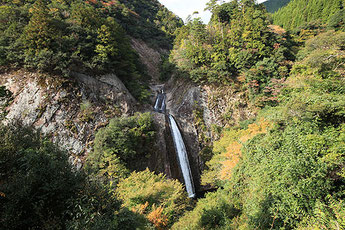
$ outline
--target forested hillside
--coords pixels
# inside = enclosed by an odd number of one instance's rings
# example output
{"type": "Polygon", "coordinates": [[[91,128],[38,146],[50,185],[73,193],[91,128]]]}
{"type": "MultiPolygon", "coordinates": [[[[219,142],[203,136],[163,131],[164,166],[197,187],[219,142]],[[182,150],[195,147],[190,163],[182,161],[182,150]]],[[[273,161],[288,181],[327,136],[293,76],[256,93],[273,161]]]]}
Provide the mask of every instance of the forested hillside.
{"type": "Polygon", "coordinates": [[[156,1],[138,1],[121,3],[117,1],[86,1],[78,0],[68,1],[40,0],[38,1],[8,1],[1,4],[0,19],[1,23],[0,42],[0,65],[10,67],[24,67],[28,69],[68,75],[69,71],[99,73],[115,73],[138,99],[145,98],[145,88],[143,83],[147,80],[147,74],[139,61],[138,56],[131,46],[129,35],[148,41],[155,47],[169,49],[173,30],[181,25],[182,21],[156,1]]]}
{"type": "Polygon", "coordinates": [[[273,16],[274,24],[280,25],[286,29],[292,30],[297,28],[301,26],[306,26],[311,23],[314,23],[320,25],[327,25],[331,27],[343,26],[345,21],[344,6],[344,1],[340,0],[293,0],[286,6],[278,10],[273,16]]]}
{"type": "Polygon", "coordinates": [[[274,33],[269,26],[268,15],[263,5],[256,5],[254,1],[234,1],[220,5],[212,5],[211,9],[213,13],[212,20],[208,26],[203,25],[199,18],[190,21],[183,27],[177,30],[177,36],[174,43],[174,47],[170,56],[171,61],[175,63],[180,70],[188,72],[190,79],[200,84],[204,83],[211,84],[228,84],[232,82],[240,82],[245,87],[249,87],[253,95],[260,95],[261,99],[268,102],[273,100],[272,91],[264,89],[265,87],[274,84],[287,76],[291,67],[289,62],[294,60],[294,56],[290,49],[293,44],[288,34],[280,33],[274,33]]]}
{"type": "Polygon", "coordinates": [[[120,18],[122,24],[126,29],[132,36],[137,37],[149,42],[153,38],[156,43],[151,44],[163,48],[170,48],[170,44],[172,40],[175,30],[183,25],[183,21],[156,0],[151,1],[147,0],[137,0],[133,1],[125,0],[121,0],[118,2],[122,3],[122,14],[117,16],[120,18]],[[139,15],[142,19],[138,20],[139,15]]]}
{"type": "MultiPolygon", "coordinates": [[[[293,0],[272,15],[266,9],[264,4],[256,4],[256,0],[237,0],[225,2],[210,0],[206,7],[212,12],[211,22],[207,25],[194,15],[185,24],[157,1],[139,0],[98,1],[94,0],[19,0],[0,3],[0,77],[0,129],[0,229],[159,229],[193,230],[208,229],[287,229],[307,230],[316,229],[345,230],[345,35],[344,0],[293,0]],[[160,68],[161,82],[149,83],[161,109],[159,114],[153,106],[132,102],[131,93],[143,101],[150,95],[147,74],[131,42],[132,38],[141,39],[159,51],[171,48],[169,58],[163,59],[160,68]],[[49,123],[61,118],[62,114],[70,116],[62,124],[73,137],[90,128],[84,148],[89,150],[69,156],[70,150],[53,142],[58,134],[53,131],[47,134],[49,123]],[[178,144],[184,148],[187,158],[190,181],[194,180],[196,198],[188,197],[179,165],[176,136],[168,127],[172,125],[166,117],[174,119],[176,132],[181,132],[178,144]],[[21,118],[34,114],[31,127],[21,121],[8,118],[18,101],[27,102],[28,106],[18,109],[21,118]],[[71,72],[101,74],[114,73],[122,79],[131,92],[114,75],[102,75],[100,83],[90,76],[79,75],[72,81],[71,72]],[[91,122],[102,109],[99,124],[91,122]],[[32,97],[20,94],[34,88],[32,97]],[[65,104],[80,102],[73,110],[65,104]],[[37,98],[44,102],[42,106],[36,103],[37,98]],[[161,168],[151,167],[149,160],[161,168]],[[77,168],[74,159],[81,159],[77,168]],[[33,127],[44,127],[40,131],[33,127]],[[85,81],[78,82],[78,76],[85,81]],[[103,106],[93,106],[97,102],[103,106]]],[[[268,1],[274,7],[277,1],[268,1]]]]}
{"type": "MultiPolygon", "coordinates": [[[[342,24],[339,20],[335,26],[326,28],[321,24],[329,22],[342,7],[342,1],[293,1],[274,15],[274,19],[279,18],[289,30],[320,17],[322,21],[314,22],[316,26],[308,28],[308,32],[290,33],[277,26],[269,25],[268,16],[264,9],[250,1],[235,1],[219,5],[210,5],[213,14],[211,23],[207,26],[203,25],[198,18],[193,20],[179,30],[170,59],[194,81],[200,84],[222,85],[231,84],[233,89],[246,95],[247,103],[254,104],[261,108],[256,117],[222,129],[221,139],[212,143],[211,159],[207,163],[201,179],[202,184],[217,187],[217,192],[207,194],[206,198],[198,200],[195,208],[186,214],[173,225],[174,229],[345,229],[344,185],[345,187],[344,166],[345,137],[344,132],[345,117],[344,64],[345,57],[344,48],[345,34],[342,30],[342,24]],[[302,19],[298,24],[294,24],[298,18],[302,19]],[[280,17],[284,12],[286,17],[280,17]]],[[[235,113],[228,112],[228,117],[235,113]]],[[[221,99],[211,98],[216,101],[221,99]]]]}
{"type": "Polygon", "coordinates": [[[343,229],[345,225],[344,189],[345,183],[344,171],[345,131],[345,110],[344,67],[345,53],[343,48],[345,33],[332,31],[319,35],[307,42],[305,47],[299,51],[299,59],[293,66],[291,72],[276,95],[279,103],[275,106],[266,106],[254,120],[244,121],[239,125],[224,130],[222,136],[218,141],[214,142],[212,159],[206,163],[208,167],[202,177],[202,183],[214,185],[218,188],[217,192],[208,194],[205,199],[199,200],[194,210],[188,213],[174,225],[174,229],[213,229],[231,227],[230,229],[281,229],[343,229]]]}
{"type": "Polygon", "coordinates": [[[291,0],[268,0],[263,3],[265,6],[268,12],[273,13],[277,11],[279,9],[283,7],[288,4],[291,0]]]}

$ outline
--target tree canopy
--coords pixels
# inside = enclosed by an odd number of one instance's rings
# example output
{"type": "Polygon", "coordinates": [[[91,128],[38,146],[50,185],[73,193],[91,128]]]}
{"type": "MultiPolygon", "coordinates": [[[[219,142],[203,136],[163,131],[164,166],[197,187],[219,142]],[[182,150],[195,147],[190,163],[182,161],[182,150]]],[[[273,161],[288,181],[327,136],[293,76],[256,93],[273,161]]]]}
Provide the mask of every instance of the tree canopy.
{"type": "Polygon", "coordinates": [[[1,140],[0,147],[0,228],[7,229],[96,229],[129,229],[142,228],[146,224],[145,219],[121,206],[121,202],[99,183],[89,181],[82,171],[78,171],[69,163],[67,154],[41,134],[31,128],[24,127],[20,124],[0,127],[1,140]]]}
{"type": "Polygon", "coordinates": [[[289,3],[292,0],[268,0],[262,3],[265,5],[265,6],[268,12],[273,13],[275,12],[289,3]]]}
{"type": "Polygon", "coordinates": [[[202,174],[202,183],[212,185],[218,188],[217,192],[199,200],[194,210],[186,214],[173,226],[177,229],[221,229],[225,228],[234,229],[320,229],[324,228],[331,229],[344,228],[344,199],[345,177],[343,165],[344,161],[345,139],[345,124],[344,51],[343,49],[345,32],[329,31],[307,41],[305,46],[298,54],[299,61],[294,64],[291,72],[284,84],[284,89],[278,94],[279,102],[273,106],[266,105],[255,119],[224,130],[220,139],[214,143],[212,159],[206,163],[207,169],[202,174]]]}
{"type": "Polygon", "coordinates": [[[92,1],[74,0],[70,1],[48,0],[26,1],[5,1],[0,7],[1,30],[0,35],[0,65],[10,67],[24,67],[28,69],[60,74],[68,76],[70,71],[96,74],[115,73],[125,84],[136,98],[143,101],[147,98],[147,83],[149,76],[140,61],[138,55],[131,46],[131,37],[142,39],[153,47],[161,49],[170,49],[174,31],[183,24],[182,20],[156,1],[146,1],[142,0],[132,1],[100,1],[96,0],[92,1]]]}
{"type": "Polygon", "coordinates": [[[344,2],[341,0],[293,0],[286,6],[280,9],[275,13],[273,15],[273,19],[274,23],[283,27],[286,29],[292,30],[316,21],[322,24],[326,24],[330,22],[334,23],[335,17],[333,16],[337,15],[337,20],[340,20],[339,23],[344,24],[343,18],[343,14],[344,2]]]}

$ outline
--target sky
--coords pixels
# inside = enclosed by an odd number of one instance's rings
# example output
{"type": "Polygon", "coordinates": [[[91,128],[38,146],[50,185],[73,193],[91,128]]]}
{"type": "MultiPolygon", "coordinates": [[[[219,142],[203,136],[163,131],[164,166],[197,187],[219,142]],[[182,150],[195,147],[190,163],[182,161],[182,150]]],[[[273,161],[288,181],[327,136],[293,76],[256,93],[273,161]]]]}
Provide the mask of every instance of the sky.
{"type": "MultiPolygon", "coordinates": [[[[211,14],[211,13],[207,11],[205,13],[204,9],[206,8],[206,3],[210,1],[208,0],[159,0],[160,2],[177,15],[185,21],[188,16],[193,14],[193,12],[197,11],[199,12],[199,16],[206,24],[210,20],[211,14]]],[[[266,1],[264,0],[258,0],[259,3],[266,1]]]]}

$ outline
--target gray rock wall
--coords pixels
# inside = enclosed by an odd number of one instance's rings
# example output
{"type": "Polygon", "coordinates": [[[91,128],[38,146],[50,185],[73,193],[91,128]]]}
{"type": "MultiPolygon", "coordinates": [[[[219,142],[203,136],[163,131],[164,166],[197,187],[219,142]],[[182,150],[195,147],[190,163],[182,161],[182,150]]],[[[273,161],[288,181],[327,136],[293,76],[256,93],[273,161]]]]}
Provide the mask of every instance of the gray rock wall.
{"type": "MultiPolygon", "coordinates": [[[[175,117],[184,137],[190,160],[194,181],[198,182],[203,169],[204,164],[203,160],[200,156],[200,152],[204,146],[203,139],[200,143],[200,137],[204,137],[214,141],[219,138],[219,134],[213,131],[213,126],[217,126],[223,128],[227,125],[234,125],[245,119],[249,119],[255,116],[256,108],[249,103],[246,94],[236,89],[236,86],[199,86],[186,79],[180,79],[172,78],[164,87],[167,93],[167,111],[175,117]],[[195,122],[195,115],[194,111],[198,109],[202,111],[202,115],[201,119],[206,128],[205,130],[201,130],[195,122]]],[[[200,184],[196,183],[196,187],[200,189],[200,184]]]]}
{"type": "Polygon", "coordinates": [[[91,149],[95,133],[98,128],[105,126],[110,118],[116,116],[124,116],[131,115],[136,109],[137,103],[119,79],[114,75],[106,75],[99,78],[75,73],[68,79],[64,79],[60,77],[45,76],[37,73],[31,73],[23,71],[18,71],[0,75],[0,85],[3,85],[13,93],[13,99],[9,105],[2,109],[7,114],[2,120],[3,124],[19,120],[26,125],[32,125],[51,137],[52,141],[59,144],[63,148],[68,150],[71,155],[71,161],[80,165],[84,157],[91,149]]]}

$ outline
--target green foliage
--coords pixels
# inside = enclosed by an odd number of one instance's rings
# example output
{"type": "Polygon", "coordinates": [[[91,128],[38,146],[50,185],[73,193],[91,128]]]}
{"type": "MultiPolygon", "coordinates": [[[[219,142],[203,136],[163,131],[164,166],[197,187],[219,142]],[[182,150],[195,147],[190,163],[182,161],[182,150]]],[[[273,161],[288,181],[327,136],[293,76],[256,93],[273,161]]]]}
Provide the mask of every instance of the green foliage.
{"type": "Polygon", "coordinates": [[[147,221],[140,216],[121,207],[121,202],[115,199],[109,191],[97,183],[87,181],[82,171],[76,171],[68,161],[68,155],[31,128],[27,128],[18,123],[16,126],[0,127],[1,141],[0,148],[0,224],[2,229],[119,229],[129,229],[142,228],[147,221]]]}
{"type": "Polygon", "coordinates": [[[162,60],[160,66],[160,74],[159,79],[162,81],[166,81],[170,79],[173,74],[177,71],[176,68],[176,66],[172,63],[170,62],[168,57],[164,57],[163,55],[162,60]]]}
{"type": "Polygon", "coordinates": [[[138,100],[143,101],[148,100],[148,83],[149,77],[144,66],[140,63],[138,55],[131,46],[128,34],[134,36],[133,33],[137,33],[136,37],[153,43],[160,48],[169,48],[173,34],[176,28],[182,25],[182,21],[156,1],[146,1],[142,0],[132,1],[88,1],[76,0],[68,1],[46,0],[37,0],[35,1],[9,1],[1,5],[0,16],[1,23],[0,30],[0,65],[5,65],[61,74],[68,76],[70,71],[76,71],[96,74],[115,73],[138,100]],[[122,15],[120,9],[130,11],[129,15],[122,15]],[[132,10],[139,11],[140,16],[132,10]]]}
{"type": "Polygon", "coordinates": [[[81,121],[86,122],[92,121],[94,118],[94,112],[92,106],[92,104],[88,101],[84,101],[86,102],[83,102],[80,106],[81,113],[80,118],[81,121]]]}
{"type": "Polygon", "coordinates": [[[156,174],[147,170],[140,172],[134,172],[127,178],[120,181],[116,190],[119,198],[122,200],[125,206],[139,213],[145,214],[149,219],[152,214],[158,207],[162,207],[162,212],[158,218],[162,218],[166,217],[168,221],[166,225],[170,225],[174,221],[179,218],[185,209],[189,207],[187,195],[182,186],[183,185],[176,180],[169,180],[162,174],[156,174]]]}
{"type": "Polygon", "coordinates": [[[273,13],[275,12],[289,3],[292,0],[268,0],[263,3],[264,4],[266,8],[269,13],[273,13]]]}
{"type": "Polygon", "coordinates": [[[268,105],[266,104],[275,105],[278,101],[277,97],[283,87],[284,82],[289,73],[288,66],[280,66],[274,57],[270,58],[265,58],[261,61],[257,62],[255,66],[248,70],[246,74],[246,81],[252,97],[255,96],[257,97],[257,104],[260,105],[268,105]],[[261,97],[256,96],[260,95],[261,97]]]}
{"type": "Polygon", "coordinates": [[[191,211],[187,212],[172,227],[172,229],[181,230],[183,229],[187,230],[194,229],[196,230],[201,229],[223,229],[231,229],[231,219],[239,214],[239,210],[234,207],[228,200],[229,195],[228,192],[220,188],[218,191],[212,193],[208,193],[205,198],[199,199],[197,204],[195,208],[191,211]]]}
{"type": "Polygon", "coordinates": [[[345,208],[344,204],[342,200],[338,201],[330,197],[327,203],[323,203],[319,201],[317,203],[316,208],[312,217],[309,217],[304,221],[300,225],[297,229],[299,230],[324,229],[333,229],[331,230],[340,229],[345,229],[345,208]]]}
{"type": "Polygon", "coordinates": [[[9,128],[1,127],[0,131],[2,139],[0,146],[0,173],[1,178],[0,191],[6,195],[0,198],[1,219],[1,226],[7,229],[26,229],[30,228],[51,229],[51,224],[56,223],[55,229],[61,229],[65,226],[63,222],[64,216],[64,212],[67,210],[69,199],[73,198],[78,190],[82,179],[78,173],[74,173],[67,160],[67,156],[65,152],[59,150],[55,145],[40,137],[39,133],[34,133],[31,129],[27,128],[18,129],[13,127],[9,128]]]}
{"type": "Polygon", "coordinates": [[[12,92],[5,88],[7,87],[3,86],[0,86],[0,98],[10,98],[12,96],[12,92]]]}
{"type": "MultiPolygon", "coordinates": [[[[345,33],[341,32],[327,31],[329,32],[323,33],[307,41],[306,42],[305,46],[298,54],[298,59],[302,60],[303,59],[309,55],[311,55],[313,52],[322,50],[323,51],[333,50],[338,52],[344,49],[345,39],[345,33]]],[[[315,65],[318,66],[320,65],[315,65]]]]}
{"type": "Polygon", "coordinates": [[[338,11],[333,15],[333,16],[329,18],[327,25],[328,27],[336,29],[341,29],[343,32],[345,28],[345,10],[343,9],[338,11]]]}
{"type": "Polygon", "coordinates": [[[30,12],[32,15],[28,24],[25,29],[23,34],[24,42],[25,47],[28,49],[28,52],[34,52],[35,54],[41,50],[49,48],[52,44],[53,40],[54,32],[56,32],[52,26],[52,18],[49,12],[49,8],[44,0],[37,0],[30,9],[30,12]]]}
{"type": "Polygon", "coordinates": [[[126,30],[130,35],[136,38],[141,39],[145,41],[153,47],[158,48],[171,49],[171,43],[174,37],[175,30],[183,25],[183,21],[177,16],[162,5],[159,1],[155,0],[119,0],[119,7],[122,11],[120,15],[117,8],[115,12],[120,23],[126,30]]]}
{"type": "Polygon", "coordinates": [[[1,120],[7,116],[8,112],[5,108],[8,107],[13,100],[13,93],[4,86],[0,86],[0,120],[1,120]]]}
{"type": "Polygon", "coordinates": [[[237,200],[242,207],[243,205],[244,215],[248,216],[250,224],[254,226],[260,225],[267,229],[273,222],[276,227],[286,226],[290,228],[296,226],[298,222],[310,214],[315,207],[315,200],[324,198],[329,194],[335,194],[339,196],[344,188],[344,178],[331,178],[327,175],[335,169],[334,162],[324,162],[331,150],[336,151],[330,154],[340,155],[338,147],[341,147],[341,137],[340,133],[345,132],[343,128],[337,129],[331,128],[323,132],[318,131],[318,128],[308,123],[302,123],[298,122],[296,125],[291,123],[283,131],[278,127],[265,136],[256,138],[249,142],[244,148],[242,162],[234,169],[233,176],[233,189],[232,191],[235,196],[232,200],[237,200]],[[248,178],[244,181],[243,182],[243,178],[248,178]]]}
{"type": "Polygon", "coordinates": [[[99,130],[96,135],[94,143],[94,151],[88,155],[87,166],[98,178],[116,184],[119,180],[121,178],[128,176],[130,170],[143,168],[142,164],[147,156],[154,150],[153,144],[155,133],[151,115],[148,113],[141,114],[137,113],[136,115],[131,117],[117,118],[110,120],[109,125],[99,130]]]}
{"type": "Polygon", "coordinates": [[[217,210],[211,219],[217,224],[211,225],[209,221],[203,222],[201,216],[206,212],[207,208],[200,208],[213,201],[209,200],[204,203],[200,200],[195,209],[182,218],[175,226],[198,229],[294,229],[342,229],[344,224],[344,210],[343,200],[345,185],[344,163],[345,159],[345,101],[343,48],[344,42],[343,33],[330,31],[307,41],[305,46],[298,55],[300,61],[295,64],[281,91],[277,96],[278,100],[274,107],[266,106],[257,117],[255,123],[232,128],[224,131],[219,141],[214,142],[214,155],[211,160],[207,162],[208,168],[202,175],[202,183],[220,187],[213,195],[218,198],[221,192],[225,194],[223,202],[229,207],[233,207],[239,211],[231,215],[216,204],[217,210]]]}
{"type": "Polygon", "coordinates": [[[139,214],[130,211],[126,208],[121,208],[121,202],[117,200],[109,190],[96,183],[86,182],[80,190],[78,196],[74,199],[70,201],[69,206],[71,218],[67,222],[67,229],[71,230],[88,229],[100,230],[105,229],[123,229],[127,230],[136,229],[144,229],[147,222],[143,216],[139,214]]]}
{"type": "Polygon", "coordinates": [[[268,15],[263,6],[255,4],[255,1],[250,0],[248,1],[233,1],[220,5],[210,2],[208,8],[212,11],[213,15],[210,24],[206,27],[199,18],[190,21],[183,27],[176,31],[176,37],[173,50],[170,57],[171,61],[175,63],[180,70],[188,72],[192,80],[199,83],[207,83],[228,84],[236,80],[239,75],[245,75],[245,80],[248,84],[254,80],[259,80],[260,84],[260,90],[254,93],[259,94],[263,93],[264,88],[269,85],[272,79],[280,79],[287,75],[289,71],[289,66],[287,60],[293,60],[294,57],[289,49],[292,45],[288,34],[279,35],[271,32],[268,26],[269,24],[268,15]]]}
{"type": "Polygon", "coordinates": [[[338,13],[343,7],[344,2],[341,0],[293,0],[286,6],[280,9],[275,13],[273,14],[273,18],[274,24],[280,25],[286,29],[292,30],[309,23],[315,21],[325,24],[329,21],[332,25],[334,22],[334,15],[340,14],[338,13]]]}

